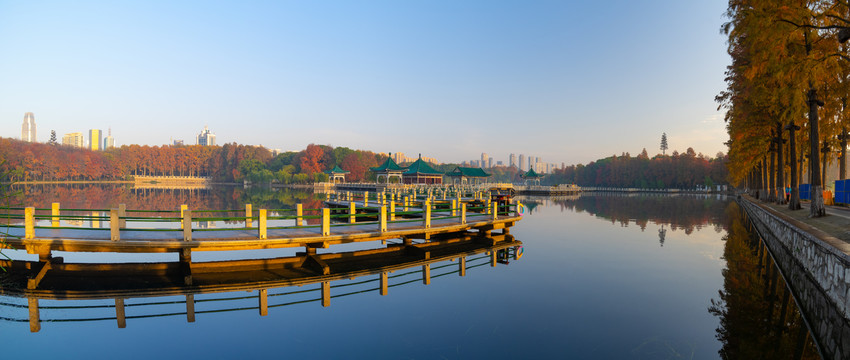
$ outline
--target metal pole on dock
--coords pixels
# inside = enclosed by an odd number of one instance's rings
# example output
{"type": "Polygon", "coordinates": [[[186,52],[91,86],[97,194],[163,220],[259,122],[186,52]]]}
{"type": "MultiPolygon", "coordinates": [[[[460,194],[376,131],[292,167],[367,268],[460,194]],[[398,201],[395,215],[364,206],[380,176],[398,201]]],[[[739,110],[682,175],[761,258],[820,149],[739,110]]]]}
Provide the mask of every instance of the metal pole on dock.
{"type": "Polygon", "coordinates": [[[423,204],[424,210],[423,219],[424,217],[424,228],[428,230],[431,226],[431,204],[430,200],[426,200],[423,204]]]}
{"type": "Polygon", "coordinates": [[[379,231],[382,232],[386,232],[387,230],[387,217],[386,208],[385,206],[381,206],[379,214],[379,231]]]}
{"type": "Polygon", "coordinates": [[[352,224],[356,222],[355,218],[356,212],[356,206],[354,202],[350,202],[349,205],[349,215],[350,213],[349,219],[349,223],[353,223],[352,224]]]}
{"type": "Polygon", "coordinates": [[[461,224],[466,224],[467,222],[466,218],[467,210],[466,203],[461,203],[461,224]]]}

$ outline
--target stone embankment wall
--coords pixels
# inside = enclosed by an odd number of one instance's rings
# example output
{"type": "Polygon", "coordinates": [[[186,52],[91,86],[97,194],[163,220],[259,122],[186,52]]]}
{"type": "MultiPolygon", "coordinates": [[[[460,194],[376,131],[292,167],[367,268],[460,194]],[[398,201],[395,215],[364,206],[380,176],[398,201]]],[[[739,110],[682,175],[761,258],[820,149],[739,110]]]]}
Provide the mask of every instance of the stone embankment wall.
{"type": "Polygon", "coordinates": [[[840,249],[848,246],[843,241],[797,221],[783,216],[746,199],[738,201],[745,210],[770,250],[774,260],[778,264],[787,283],[792,287],[795,298],[808,321],[812,334],[820,346],[825,358],[850,359],[850,289],[850,256],[840,249]]]}

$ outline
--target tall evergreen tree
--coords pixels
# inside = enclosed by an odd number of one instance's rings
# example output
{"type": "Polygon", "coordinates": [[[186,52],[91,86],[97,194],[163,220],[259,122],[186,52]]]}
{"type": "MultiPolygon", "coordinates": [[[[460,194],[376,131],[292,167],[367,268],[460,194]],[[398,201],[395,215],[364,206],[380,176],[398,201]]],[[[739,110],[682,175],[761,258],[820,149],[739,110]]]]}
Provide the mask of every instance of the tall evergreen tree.
{"type": "Polygon", "coordinates": [[[666,150],[668,149],[668,145],[666,133],[663,133],[661,139],[660,149],[662,150],[662,154],[665,155],[666,155],[666,150]]]}

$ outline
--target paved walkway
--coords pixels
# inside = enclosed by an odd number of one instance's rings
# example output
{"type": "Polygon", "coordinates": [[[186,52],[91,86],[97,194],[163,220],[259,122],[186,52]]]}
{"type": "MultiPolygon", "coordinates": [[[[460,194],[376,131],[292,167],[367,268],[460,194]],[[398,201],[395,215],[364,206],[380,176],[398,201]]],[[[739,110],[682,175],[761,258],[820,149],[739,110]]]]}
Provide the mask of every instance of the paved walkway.
{"type": "Polygon", "coordinates": [[[787,204],[783,205],[779,205],[760,201],[750,198],[750,200],[763,206],[767,206],[784,215],[818,229],[847,243],[850,244],[850,208],[839,206],[827,206],[827,215],[819,218],[808,218],[810,202],[806,201],[801,202],[802,209],[793,211],[788,209],[787,204]]]}

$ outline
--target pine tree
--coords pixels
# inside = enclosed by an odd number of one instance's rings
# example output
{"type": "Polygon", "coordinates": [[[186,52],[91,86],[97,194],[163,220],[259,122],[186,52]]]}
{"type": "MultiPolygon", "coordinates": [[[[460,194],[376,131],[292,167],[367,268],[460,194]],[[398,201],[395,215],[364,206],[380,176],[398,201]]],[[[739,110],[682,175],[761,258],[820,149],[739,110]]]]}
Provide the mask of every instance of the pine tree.
{"type": "Polygon", "coordinates": [[[666,155],[666,150],[668,149],[668,145],[666,133],[663,133],[661,139],[660,149],[662,150],[662,154],[665,155],[666,155]]]}
{"type": "Polygon", "coordinates": [[[56,145],[57,143],[57,138],[55,130],[51,130],[50,140],[49,138],[48,144],[52,145],[56,145]]]}

